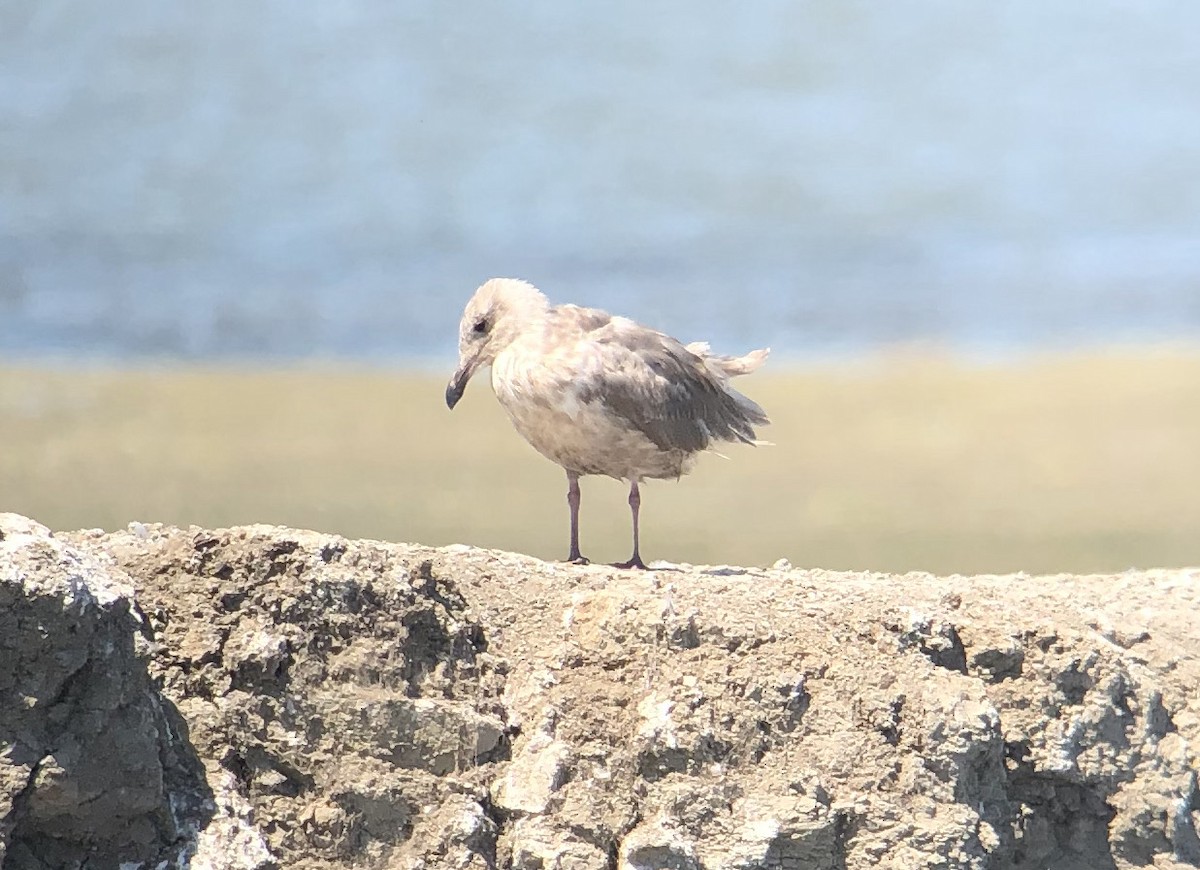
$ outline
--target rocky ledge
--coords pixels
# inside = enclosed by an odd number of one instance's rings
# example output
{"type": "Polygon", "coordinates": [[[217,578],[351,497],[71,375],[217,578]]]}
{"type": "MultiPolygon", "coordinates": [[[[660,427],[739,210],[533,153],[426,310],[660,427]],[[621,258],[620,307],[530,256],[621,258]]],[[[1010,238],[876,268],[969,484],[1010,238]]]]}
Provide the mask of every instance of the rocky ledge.
{"type": "Polygon", "coordinates": [[[509,553],[382,543],[266,526],[211,531],[136,524],[125,531],[58,534],[12,514],[0,516],[0,861],[4,868],[674,868],[1103,868],[1200,866],[1200,570],[1133,571],[1113,576],[898,576],[806,570],[684,566],[644,573],[550,564],[509,553]]]}

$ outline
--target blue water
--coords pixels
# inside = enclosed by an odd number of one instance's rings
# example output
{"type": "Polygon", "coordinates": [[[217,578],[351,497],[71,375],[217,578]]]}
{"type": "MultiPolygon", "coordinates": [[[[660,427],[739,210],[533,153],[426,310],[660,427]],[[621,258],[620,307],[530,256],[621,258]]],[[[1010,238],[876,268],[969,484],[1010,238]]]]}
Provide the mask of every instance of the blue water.
{"type": "Polygon", "coordinates": [[[10,357],[239,359],[324,358],[407,361],[449,357],[462,304],[481,279],[498,274],[527,277],[556,299],[605,307],[731,352],[768,343],[785,357],[853,353],[883,344],[917,341],[984,353],[1200,335],[1200,5],[1164,2],[1086,4],[1049,0],[984,5],[949,2],[809,2],[606,4],[272,0],[186,4],[147,0],[95,5],[47,0],[6,0],[0,7],[0,354],[10,357]]]}

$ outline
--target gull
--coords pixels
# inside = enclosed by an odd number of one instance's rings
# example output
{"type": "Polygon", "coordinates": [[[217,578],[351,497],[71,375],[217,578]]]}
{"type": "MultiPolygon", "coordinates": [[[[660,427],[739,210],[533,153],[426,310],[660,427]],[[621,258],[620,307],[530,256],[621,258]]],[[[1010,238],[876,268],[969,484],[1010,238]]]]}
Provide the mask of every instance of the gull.
{"type": "Polygon", "coordinates": [[[579,547],[580,476],[604,475],[628,482],[633,534],[633,556],[614,567],[646,569],[639,551],[640,482],[646,479],[677,479],[690,470],[697,455],[721,441],[759,444],[753,427],[770,422],[763,408],[731,387],[729,378],[755,371],[765,361],[770,349],[758,349],[738,358],[713,354],[706,343],[684,344],[663,333],[602,310],[566,304],[552,306],[544,294],[527,281],[494,277],[480,286],[465,307],[459,330],[459,363],[444,392],[451,411],[460,400],[473,373],[490,365],[492,389],[517,431],[541,454],[565,469],[570,520],[569,563],[588,564],[579,547]]]}

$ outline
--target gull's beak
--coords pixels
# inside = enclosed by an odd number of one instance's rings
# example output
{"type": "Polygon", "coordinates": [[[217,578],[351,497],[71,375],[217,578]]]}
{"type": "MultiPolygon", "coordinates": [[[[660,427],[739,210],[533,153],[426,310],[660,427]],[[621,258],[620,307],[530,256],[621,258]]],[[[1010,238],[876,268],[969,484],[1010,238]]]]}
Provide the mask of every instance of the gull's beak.
{"type": "Polygon", "coordinates": [[[461,398],[465,390],[467,383],[474,372],[476,367],[475,359],[471,359],[462,363],[451,378],[446,388],[445,397],[447,406],[452,410],[461,398]]]}

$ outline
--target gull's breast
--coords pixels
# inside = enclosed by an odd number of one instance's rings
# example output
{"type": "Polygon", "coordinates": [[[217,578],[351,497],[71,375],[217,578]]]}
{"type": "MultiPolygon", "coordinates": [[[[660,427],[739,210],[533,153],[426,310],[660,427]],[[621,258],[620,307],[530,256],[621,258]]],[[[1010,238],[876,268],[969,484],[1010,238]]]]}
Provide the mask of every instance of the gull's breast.
{"type": "Polygon", "coordinates": [[[691,454],[677,450],[663,450],[629,422],[597,399],[586,397],[567,366],[556,367],[554,358],[540,360],[515,353],[502,353],[493,364],[492,383],[496,396],[517,430],[539,453],[568,470],[581,474],[598,474],[626,480],[631,479],[678,477],[687,470],[691,454]]]}

